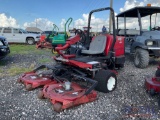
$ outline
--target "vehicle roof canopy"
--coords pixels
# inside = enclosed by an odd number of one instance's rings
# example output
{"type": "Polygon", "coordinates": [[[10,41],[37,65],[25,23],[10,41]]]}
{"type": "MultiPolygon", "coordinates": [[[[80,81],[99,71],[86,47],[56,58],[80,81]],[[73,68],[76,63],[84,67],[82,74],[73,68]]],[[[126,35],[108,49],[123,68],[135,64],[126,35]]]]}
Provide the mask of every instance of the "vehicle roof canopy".
{"type": "Polygon", "coordinates": [[[138,9],[141,15],[141,17],[143,17],[157,13],[160,13],[160,7],[149,7],[145,6],[147,7],[135,7],[131,9],[125,11],[118,14],[116,17],[124,17],[125,14],[125,17],[138,17],[137,11],[138,9]]]}

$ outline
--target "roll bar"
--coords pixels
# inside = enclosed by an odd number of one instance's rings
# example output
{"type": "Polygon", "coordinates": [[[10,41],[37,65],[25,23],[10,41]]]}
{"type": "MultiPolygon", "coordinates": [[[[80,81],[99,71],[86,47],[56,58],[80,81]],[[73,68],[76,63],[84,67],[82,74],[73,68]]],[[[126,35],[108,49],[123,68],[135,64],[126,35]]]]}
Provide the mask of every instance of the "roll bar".
{"type": "MultiPolygon", "coordinates": [[[[111,51],[113,51],[113,50],[116,40],[115,25],[115,19],[114,10],[110,7],[105,7],[107,8],[102,8],[93,10],[89,13],[88,22],[88,28],[90,28],[91,17],[92,13],[97,12],[98,12],[106,10],[110,10],[111,12],[113,27],[113,42],[111,47],[111,51]]],[[[87,34],[87,43],[85,43],[89,45],[90,44],[89,35],[90,29],[88,29],[87,34]]]]}

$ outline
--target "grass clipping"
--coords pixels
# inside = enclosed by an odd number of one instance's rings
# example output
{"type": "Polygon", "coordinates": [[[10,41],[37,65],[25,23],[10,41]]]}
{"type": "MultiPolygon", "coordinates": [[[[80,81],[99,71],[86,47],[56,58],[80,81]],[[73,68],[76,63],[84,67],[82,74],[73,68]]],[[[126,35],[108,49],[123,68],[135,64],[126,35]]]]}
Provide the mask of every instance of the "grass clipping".
{"type": "Polygon", "coordinates": [[[31,71],[34,69],[35,65],[33,64],[31,64],[30,67],[26,68],[22,67],[24,68],[17,66],[13,66],[8,70],[7,75],[12,76],[20,74],[31,71]]]}

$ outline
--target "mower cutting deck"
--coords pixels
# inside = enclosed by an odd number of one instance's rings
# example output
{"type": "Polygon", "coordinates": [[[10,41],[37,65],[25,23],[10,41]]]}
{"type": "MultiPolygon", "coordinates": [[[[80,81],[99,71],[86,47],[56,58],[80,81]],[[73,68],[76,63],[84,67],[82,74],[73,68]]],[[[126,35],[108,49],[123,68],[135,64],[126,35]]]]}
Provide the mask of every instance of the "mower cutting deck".
{"type": "Polygon", "coordinates": [[[156,72],[154,77],[150,76],[146,77],[145,80],[145,85],[146,89],[151,95],[155,95],[156,93],[160,93],[160,65],[159,65],[156,72]]]}
{"type": "Polygon", "coordinates": [[[47,66],[43,65],[34,70],[30,72],[24,73],[18,80],[19,83],[23,83],[25,86],[27,90],[31,90],[41,86],[43,86],[50,83],[57,83],[57,81],[53,80],[52,75],[53,74],[38,74],[37,71],[41,69],[47,68],[47,66]]]}
{"type": "Polygon", "coordinates": [[[61,110],[69,108],[75,106],[85,103],[94,101],[97,97],[97,95],[96,91],[92,90],[89,94],[86,93],[87,89],[83,87],[82,87],[76,83],[72,82],[73,83],[68,82],[64,82],[64,83],[53,84],[45,85],[42,91],[39,92],[38,97],[41,98],[46,98],[50,99],[50,100],[53,105],[53,107],[56,112],[60,112],[61,110]]]}
{"type": "MultiPolygon", "coordinates": [[[[154,77],[150,76],[147,76],[145,79],[145,87],[148,93],[152,96],[157,95],[155,94],[160,95],[160,64],[157,69],[154,77]]],[[[160,108],[160,97],[158,101],[158,105],[160,108]]]]}

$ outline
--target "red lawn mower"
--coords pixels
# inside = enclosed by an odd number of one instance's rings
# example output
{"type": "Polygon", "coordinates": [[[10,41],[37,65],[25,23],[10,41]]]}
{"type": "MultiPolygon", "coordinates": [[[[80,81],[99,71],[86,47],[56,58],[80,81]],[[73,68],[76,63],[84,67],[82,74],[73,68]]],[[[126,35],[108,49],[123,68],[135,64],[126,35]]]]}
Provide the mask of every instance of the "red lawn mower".
{"type": "Polygon", "coordinates": [[[47,48],[52,49],[52,41],[53,37],[57,35],[59,30],[59,29],[54,23],[53,26],[53,30],[51,31],[47,31],[50,33],[45,35],[46,34],[42,34],[40,37],[40,40],[36,43],[36,47],[37,49],[40,48],[47,48]]]}
{"type": "MultiPolygon", "coordinates": [[[[147,76],[145,79],[145,86],[148,93],[152,96],[157,95],[155,94],[159,94],[160,96],[160,64],[157,68],[156,72],[154,77],[150,76],[147,76]]],[[[159,98],[158,102],[159,108],[160,106],[160,100],[159,98]]]]}
{"type": "Polygon", "coordinates": [[[92,41],[89,36],[89,28],[87,34],[87,38],[82,30],[78,29],[75,36],[71,37],[67,40],[65,45],[61,47],[56,47],[55,49],[59,55],[53,57],[57,64],[54,66],[44,66],[53,71],[51,75],[53,80],[58,83],[50,83],[44,86],[42,90],[39,92],[38,97],[41,98],[47,98],[53,103],[53,107],[55,111],[59,112],[64,109],[72,107],[77,105],[96,100],[97,96],[95,89],[101,92],[107,93],[112,91],[116,89],[117,84],[116,69],[123,67],[125,61],[124,50],[124,37],[116,36],[115,29],[115,21],[114,10],[110,7],[104,8],[93,10],[90,12],[88,20],[88,29],[90,26],[91,17],[92,13],[106,10],[110,10],[112,14],[113,28],[113,35],[105,34],[96,36],[92,41]]]}

